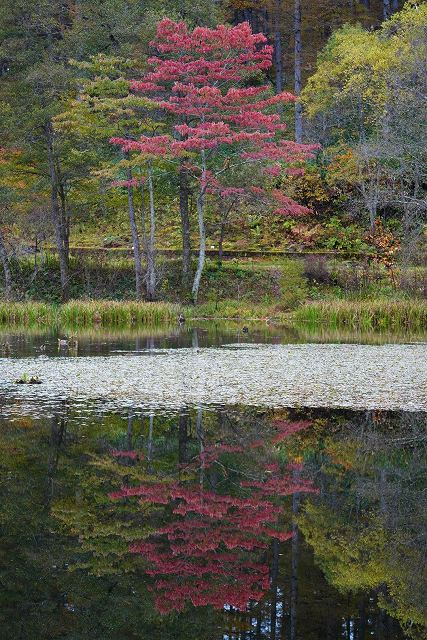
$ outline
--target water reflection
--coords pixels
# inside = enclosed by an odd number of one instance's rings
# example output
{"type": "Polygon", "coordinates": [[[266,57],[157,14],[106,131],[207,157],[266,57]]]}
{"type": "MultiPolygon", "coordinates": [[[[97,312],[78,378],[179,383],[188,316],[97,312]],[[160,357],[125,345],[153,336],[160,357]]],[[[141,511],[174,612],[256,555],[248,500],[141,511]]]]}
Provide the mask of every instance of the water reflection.
{"type": "Polygon", "coordinates": [[[70,405],[59,415],[42,421],[22,416],[17,422],[0,419],[1,504],[0,603],[2,638],[133,639],[293,640],[356,639],[394,640],[425,637],[427,613],[425,605],[426,417],[423,413],[359,412],[318,410],[281,410],[224,408],[218,411],[183,410],[173,415],[138,416],[132,411],[92,417],[83,423],[70,405]]]}
{"type": "MultiPolygon", "coordinates": [[[[195,606],[210,605],[222,611],[226,605],[244,611],[250,602],[261,600],[270,585],[269,569],[266,551],[272,547],[276,550],[275,573],[277,574],[278,542],[290,539],[293,533],[284,526],[285,518],[280,498],[288,495],[317,492],[312,481],[300,478],[304,466],[299,462],[291,462],[281,468],[276,458],[262,442],[238,438],[235,443],[205,443],[202,414],[199,410],[196,421],[196,435],[201,451],[186,463],[186,444],[183,440],[186,416],[180,415],[181,436],[177,468],[165,477],[164,470],[159,474],[154,474],[142,484],[125,486],[109,495],[113,500],[137,498],[140,506],[156,507],[156,517],[162,524],[147,537],[130,545],[129,552],[142,555],[147,565],[147,575],[155,576],[156,607],[162,613],[184,610],[189,601],[195,606]]],[[[143,459],[143,453],[133,450],[115,450],[111,454],[123,464],[133,466],[143,459]]],[[[280,422],[275,440],[283,437],[310,423],[280,422]]]]}
{"type": "Polygon", "coordinates": [[[93,327],[67,329],[56,327],[38,328],[30,327],[14,328],[0,327],[0,358],[49,356],[58,357],[75,357],[131,353],[137,353],[153,349],[218,347],[229,344],[251,344],[255,343],[272,344],[328,343],[375,344],[418,343],[427,341],[427,332],[422,332],[417,334],[407,333],[358,332],[331,330],[320,327],[316,330],[300,328],[299,329],[263,323],[250,323],[248,332],[243,331],[244,322],[204,321],[181,325],[151,327],[147,328],[135,327],[128,329],[93,327]]]}

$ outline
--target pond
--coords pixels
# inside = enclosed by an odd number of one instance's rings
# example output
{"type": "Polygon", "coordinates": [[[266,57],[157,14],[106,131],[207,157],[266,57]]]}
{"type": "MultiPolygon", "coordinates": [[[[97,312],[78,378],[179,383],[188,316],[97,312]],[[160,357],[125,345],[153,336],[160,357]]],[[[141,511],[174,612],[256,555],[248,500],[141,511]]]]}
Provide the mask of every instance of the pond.
{"type": "Polygon", "coordinates": [[[57,332],[5,332],[0,337],[0,436],[1,492],[0,515],[0,626],[2,639],[269,640],[401,639],[426,637],[427,386],[427,347],[420,336],[310,336],[268,327],[224,327],[212,325],[142,333],[86,332],[59,344],[57,332]],[[40,376],[41,385],[16,385],[15,379],[25,374],[40,376]]]}

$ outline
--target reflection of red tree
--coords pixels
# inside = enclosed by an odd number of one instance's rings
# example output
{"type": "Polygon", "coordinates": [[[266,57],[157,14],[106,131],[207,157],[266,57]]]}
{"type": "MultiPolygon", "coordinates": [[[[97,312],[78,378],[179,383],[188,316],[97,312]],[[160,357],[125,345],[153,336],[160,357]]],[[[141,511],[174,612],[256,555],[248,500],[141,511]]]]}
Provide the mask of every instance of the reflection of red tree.
{"type": "Polygon", "coordinates": [[[147,575],[159,576],[156,582],[156,607],[162,612],[182,610],[189,600],[194,606],[211,605],[221,609],[226,603],[243,610],[250,601],[258,601],[269,587],[269,569],[263,555],[273,537],[285,542],[293,534],[278,529],[282,512],[278,505],[273,503],[274,496],[314,490],[310,483],[300,481],[296,485],[290,476],[277,475],[262,482],[242,482],[241,486],[253,489],[254,493],[247,497],[221,495],[202,490],[199,485],[181,485],[177,483],[163,483],[147,484],[132,488],[126,487],[110,495],[113,499],[138,496],[141,502],[169,506],[172,514],[183,518],[171,522],[157,531],[149,540],[145,540],[131,546],[131,552],[143,555],[148,564],[147,575]]]}
{"type": "MultiPolygon", "coordinates": [[[[271,495],[276,495],[280,496],[291,495],[297,493],[317,493],[318,491],[310,480],[304,480],[302,479],[297,482],[291,476],[271,477],[264,482],[252,481],[243,481],[240,486],[251,487],[260,491],[262,495],[266,496],[271,495]]],[[[297,465],[293,465],[293,469],[297,467],[297,465]]]]}
{"type": "MultiPolygon", "coordinates": [[[[168,487],[172,513],[184,517],[184,520],[174,521],[158,530],[154,540],[143,541],[130,547],[132,552],[143,554],[149,565],[147,574],[163,577],[156,582],[156,605],[160,612],[183,609],[188,600],[195,606],[210,605],[221,609],[226,603],[243,610],[250,600],[259,600],[269,585],[269,567],[258,555],[265,549],[272,534],[287,539],[291,534],[271,531],[271,527],[278,522],[277,509],[274,504],[262,498],[240,498],[227,495],[223,496],[201,490],[199,486],[180,486],[175,484],[168,487]]],[[[165,485],[161,485],[159,498],[163,501],[165,485]]]]}
{"type": "MultiPolygon", "coordinates": [[[[125,487],[109,496],[114,499],[138,497],[141,504],[165,505],[164,521],[172,520],[148,538],[132,545],[129,551],[142,555],[147,563],[147,574],[155,577],[156,605],[160,612],[181,611],[189,601],[195,606],[209,605],[222,609],[226,604],[244,610],[250,601],[258,601],[269,587],[269,569],[266,556],[272,537],[284,542],[293,536],[291,532],[281,530],[282,509],[276,500],[280,497],[303,492],[317,492],[312,483],[301,478],[302,464],[290,464],[283,474],[277,462],[264,462],[259,479],[239,482],[238,496],[222,495],[204,489],[200,484],[171,482],[148,482],[137,487],[125,487]],[[296,469],[298,474],[290,474],[296,469]]],[[[223,454],[244,454],[245,448],[236,445],[216,444],[206,446],[196,459],[187,465],[187,469],[208,468],[216,463],[223,454]]],[[[277,434],[270,442],[275,443],[310,426],[309,421],[291,422],[278,420],[273,422],[277,434]]],[[[255,446],[266,446],[267,442],[255,442],[255,446]]],[[[255,448],[249,444],[248,450],[255,448]]]]}
{"type": "Polygon", "coordinates": [[[282,441],[288,437],[302,430],[306,429],[312,425],[312,421],[294,421],[294,422],[282,420],[274,420],[272,424],[277,429],[277,435],[273,437],[272,441],[273,445],[282,441]]]}

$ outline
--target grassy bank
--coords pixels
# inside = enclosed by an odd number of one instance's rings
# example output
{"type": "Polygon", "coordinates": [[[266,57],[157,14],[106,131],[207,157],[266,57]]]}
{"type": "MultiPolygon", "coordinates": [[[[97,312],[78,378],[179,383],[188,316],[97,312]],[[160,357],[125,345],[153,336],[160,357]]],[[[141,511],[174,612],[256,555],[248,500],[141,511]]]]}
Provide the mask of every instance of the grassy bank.
{"type": "Polygon", "coordinates": [[[128,301],[71,301],[63,305],[52,305],[34,302],[0,302],[0,327],[33,327],[48,328],[53,326],[72,329],[104,327],[119,328],[158,327],[162,325],[176,325],[181,312],[187,320],[233,320],[241,322],[268,321],[293,327],[311,330],[325,329],[332,330],[346,329],[358,331],[385,331],[402,332],[427,330],[427,302],[419,300],[406,300],[392,301],[384,299],[381,300],[332,300],[306,303],[292,312],[286,311],[281,307],[262,303],[258,304],[234,300],[227,300],[186,307],[170,303],[158,302],[153,303],[128,301]]]}
{"type": "Polygon", "coordinates": [[[187,320],[210,319],[234,320],[241,323],[266,319],[291,326],[365,330],[417,331],[426,329],[427,269],[417,265],[401,271],[396,282],[392,283],[385,269],[377,265],[354,261],[330,259],[320,256],[309,256],[302,259],[234,259],[222,264],[208,259],[203,273],[198,306],[180,304],[187,296],[181,290],[181,266],[179,260],[163,258],[159,265],[158,302],[148,303],[134,301],[132,262],[127,258],[116,258],[106,254],[96,263],[93,258],[72,259],[70,287],[74,300],[64,305],[58,303],[59,275],[56,257],[50,257],[40,264],[35,275],[30,263],[24,259],[16,266],[16,287],[13,291],[15,303],[0,302],[0,325],[75,327],[151,327],[176,322],[181,312],[187,320]]]}
{"type": "Polygon", "coordinates": [[[51,326],[76,327],[135,327],[144,326],[153,327],[165,324],[176,324],[181,313],[186,320],[205,319],[244,320],[250,321],[272,319],[283,322],[287,317],[286,313],[267,304],[257,304],[244,301],[230,300],[210,302],[195,306],[185,306],[164,302],[104,301],[80,301],[76,300],[60,305],[32,302],[0,302],[0,326],[47,327],[51,326]]]}
{"type": "Polygon", "coordinates": [[[76,327],[99,326],[117,326],[128,327],[133,325],[146,326],[155,326],[160,324],[176,322],[181,309],[178,305],[161,302],[147,303],[107,301],[71,301],[63,305],[57,305],[32,302],[23,303],[19,302],[11,303],[4,302],[0,303],[0,325],[49,326],[54,325],[76,327]]]}
{"type": "Polygon", "coordinates": [[[193,319],[243,320],[250,321],[260,321],[273,320],[276,322],[285,322],[289,315],[281,306],[265,303],[253,303],[244,300],[242,301],[230,299],[226,299],[218,302],[208,302],[192,307],[185,308],[186,317],[193,319]]]}
{"type": "Polygon", "coordinates": [[[348,328],[359,330],[389,330],[398,331],[402,330],[421,331],[427,329],[427,302],[420,300],[401,300],[397,301],[383,300],[363,300],[359,301],[337,300],[325,301],[307,304],[296,310],[292,315],[292,322],[297,326],[306,326],[315,328],[323,326],[335,329],[348,328]]]}
{"type": "MultiPolygon", "coordinates": [[[[306,284],[303,274],[304,265],[302,260],[283,259],[267,260],[237,259],[221,263],[207,258],[199,293],[199,303],[206,303],[229,299],[244,300],[253,303],[275,301],[279,300],[290,309],[306,297],[306,284]]],[[[72,300],[107,300],[127,301],[135,299],[134,267],[131,258],[102,253],[96,260],[93,256],[74,256],[70,259],[69,292],[72,300]]],[[[56,256],[46,255],[35,270],[34,266],[27,257],[12,263],[14,300],[29,300],[51,304],[61,304],[61,292],[59,266],[56,256]]],[[[189,293],[182,290],[181,275],[181,260],[172,257],[160,256],[158,260],[157,287],[156,299],[178,304],[189,298],[189,293]]],[[[0,265],[0,300],[3,292],[4,280],[2,270],[0,265]]],[[[195,260],[192,266],[195,272],[196,266],[195,260]]]]}

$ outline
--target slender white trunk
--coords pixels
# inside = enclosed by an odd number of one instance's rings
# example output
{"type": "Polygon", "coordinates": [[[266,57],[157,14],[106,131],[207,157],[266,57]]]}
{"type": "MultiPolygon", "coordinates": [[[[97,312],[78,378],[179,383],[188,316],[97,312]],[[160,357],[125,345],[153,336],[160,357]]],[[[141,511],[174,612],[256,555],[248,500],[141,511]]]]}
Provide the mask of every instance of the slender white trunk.
{"type": "MultiPolygon", "coordinates": [[[[133,247],[135,271],[135,284],[136,296],[138,300],[142,298],[142,274],[141,253],[139,236],[135,213],[133,191],[133,187],[130,183],[127,188],[128,194],[128,209],[131,231],[133,247]]],[[[129,183],[132,179],[132,173],[131,169],[128,169],[127,175],[129,183]]]]}
{"type": "Polygon", "coordinates": [[[199,255],[197,268],[193,283],[192,294],[193,303],[196,304],[197,302],[201,278],[204,269],[206,250],[206,232],[204,218],[205,199],[206,191],[206,177],[207,177],[205,152],[202,150],[202,178],[200,191],[197,200],[197,209],[199,232],[199,255]]]}
{"type": "Polygon", "coordinates": [[[154,300],[156,293],[156,283],[155,244],[156,223],[155,214],[154,189],[152,167],[150,163],[148,170],[149,205],[149,231],[147,239],[147,296],[148,300],[154,300]]]}

